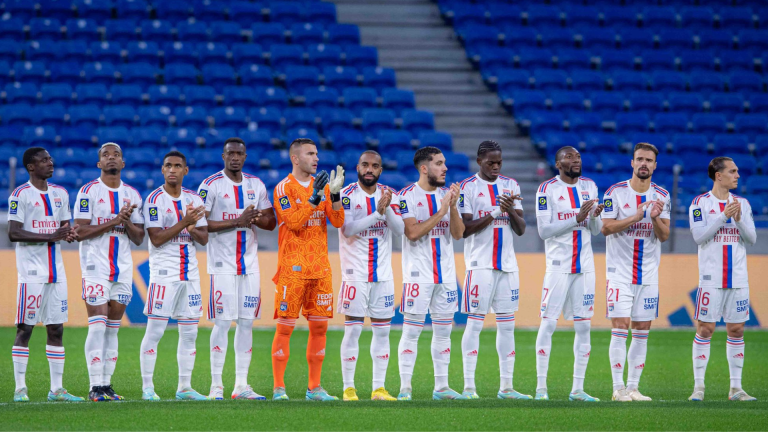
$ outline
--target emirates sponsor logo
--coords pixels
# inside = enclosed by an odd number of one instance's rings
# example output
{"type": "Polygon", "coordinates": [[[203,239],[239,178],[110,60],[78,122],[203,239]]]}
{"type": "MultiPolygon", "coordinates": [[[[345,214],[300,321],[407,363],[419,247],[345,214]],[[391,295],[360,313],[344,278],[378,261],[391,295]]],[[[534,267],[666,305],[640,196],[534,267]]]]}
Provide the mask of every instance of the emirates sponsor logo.
{"type": "Polygon", "coordinates": [[[739,353],[735,355],[731,358],[740,359],[744,359],[744,355],[743,353],[739,353]]]}
{"type": "Polygon", "coordinates": [[[389,354],[386,354],[382,355],[376,356],[376,358],[384,360],[388,360],[389,358],[389,354]]]}
{"type": "Polygon", "coordinates": [[[621,363],[617,363],[613,365],[612,364],[612,368],[617,369],[621,369],[622,367],[621,363]]]}
{"type": "Polygon", "coordinates": [[[445,355],[450,354],[451,351],[450,348],[448,348],[439,353],[442,355],[445,355]]]}
{"type": "Polygon", "coordinates": [[[697,360],[707,360],[707,359],[706,355],[703,355],[703,354],[695,358],[697,360]]]}
{"type": "Polygon", "coordinates": [[[412,355],[415,353],[412,350],[408,349],[406,349],[399,354],[404,355],[412,355]]]}
{"type": "Polygon", "coordinates": [[[473,350],[471,351],[466,353],[467,356],[471,356],[476,357],[478,356],[478,352],[477,350],[473,350]]]}
{"type": "Polygon", "coordinates": [[[513,351],[511,352],[506,356],[508,357],[506,358],[515,357],[516,353],[517,352],[513,351]]]}
{"type": "Polygon", "coordinates": [[[345,362],[355,362],[357,360],[355,356],[351,356],[353,357],[345,358],[342,360],[345,362]]]}
{"type": "Polygon", "coordinates": [[[546,356],[547,354],[543,349],[539,349],[541,350],[538,350],[537,355],[542,356],[546,356]]]}
{"type": "Polygon", "coordinates": [[[149,355],[156,355],[156,351],[154,349],[150,349],[146,351],[142,354],[149,355]]]}
{"type": "Polygon", "coordinates": [[[641,364],[636,366],[635,365],[635,369],[644,369],[644,363],[641,364]]]}
{"type": "Polygon", "coordinates": [[[95,357],[91,360],[90,364],[93,365],[101,362],[101,359],[99,357],[95,357]]]}
{"type": "Polygon", "coordinates": [[[218,346],[214,346],[211,350],[212,352],[217,353],[223,353],[223,350],[218,346]]]}
{"type": "Polygon", "coordinates": [[[276,357],[280,357],[284,356],[283,350],[281,349],[279,349],[279,350],[272,354],[272,355],[276,357]]]}

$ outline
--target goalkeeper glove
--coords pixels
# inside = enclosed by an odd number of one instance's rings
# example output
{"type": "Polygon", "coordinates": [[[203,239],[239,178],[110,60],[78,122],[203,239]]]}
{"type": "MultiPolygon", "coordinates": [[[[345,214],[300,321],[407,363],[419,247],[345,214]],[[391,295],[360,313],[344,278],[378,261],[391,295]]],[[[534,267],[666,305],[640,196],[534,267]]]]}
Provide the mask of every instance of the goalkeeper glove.
{"type": "Polygon", "coordinates": [[[332,171],[330,177],[329,186],[331,197],[331,202],[336,202],[340,200],[340,192],[343,186],[344,182],[344,171],[343,166],[337,165],[337,169],[332,171]]]}
{"type": "Polygon", "coordinates": [[[315,206],[319,205],[322,198],[323,194],[324,187],[328,184],[328,176],[327,171],[323,170],[319,173],[318,173],[314,180],[313,188],[314,190],[312,195],[309,200],[309,203],[315,206]]]}

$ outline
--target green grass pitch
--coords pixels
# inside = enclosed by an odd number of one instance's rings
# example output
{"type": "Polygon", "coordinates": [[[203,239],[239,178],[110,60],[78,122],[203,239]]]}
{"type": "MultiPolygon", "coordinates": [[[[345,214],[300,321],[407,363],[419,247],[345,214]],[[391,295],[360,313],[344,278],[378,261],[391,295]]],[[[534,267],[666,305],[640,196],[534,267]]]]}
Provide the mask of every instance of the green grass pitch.
{"type": "MultiPolygon", "coordinates": [[[[285,402],[258,401],[172,402],[177,382],[176,351],[177,331],[170,327],[159,347],[155,379],[156,391],[165,401],[152,403],[140,401],[139,348],[144,328],[124,328],[120,330],[120,356],[113,382],[117,391],[128,399],[124,402],[68,404],[44,402],[50,377],[44,353],[45,329],[37,327],[33,336],[27,378],[31,404],[12,403],[13,381],[10,351],[16,329],[0,328],[0,345],[8,349],[2,359],[0,386],[0,430],[404,430],[768,430],[768,369],[762,360],[768,357],[768,333],[756,331],[746,333],[745,389],[760,400],[754,403],[727,402],[728,370],[725,355],[725,333],[720,328],[714,337],[707,377],[707,401],[700,404],[686,401],[692,389],[691,347],[694,330],[651,332],[646,366],[641,382],[641,391],[654,398],[654,403],[610,403],[611,383],[608,356],[609,331],[592,332],[592,353],[585,386],[587,392],[603,400],[595,404],[569,402],[573,360],[572,347],[573,331],[556,331],[549,373],[550,402],[497,400],[498,368],[494,330],[483,331],[477,374],[478,392],[483,399],[475,401],[431,401],[433,381],[429,346],[432,332],[422,333],[414,380],[414,402],[368,402],[371,389],[370,331],[362,333],[356,380],[360,403],[312,403],[303,401],[307,370],[305,356],[307,331],[295,331],[292,341],[292,355],[286,376],[289,396],[294,400],[285,402]]],[[[73,394],[86,396],[89,387],[83,349],[87,329],[70,327],[64,331],[67,354],[64,385],[73,394]]],[[[517,330],[516,339],[515,389],[525,393],[534,394],[536,381],[534,348],[536,331],[517,330]]],[[[271,396],[272,379],[270,361],[271,331],[255,331],[250,381],[256,392],[271,396]]],[[[330,331],[322,384],[331,394],[342,396],[339,348],[342,331],[330,331]]],[[[201,328],[197,345],[199,349],[192,384],[199,392],[207,394],[210,383],[209,354],[209,330],[201,328]]],[[[460,342],[463,328],[454,328],[450,385],[460,392],[463,386],[460,342]]],[[[392,358],[387,375],[387,390],[397,395],[399,384],[396,350],[401,332],[391,331],[392,358]]],[[[230,351],[224,371],[225,395],[230,393],[234,380],[234,356],[230,351]]]]}

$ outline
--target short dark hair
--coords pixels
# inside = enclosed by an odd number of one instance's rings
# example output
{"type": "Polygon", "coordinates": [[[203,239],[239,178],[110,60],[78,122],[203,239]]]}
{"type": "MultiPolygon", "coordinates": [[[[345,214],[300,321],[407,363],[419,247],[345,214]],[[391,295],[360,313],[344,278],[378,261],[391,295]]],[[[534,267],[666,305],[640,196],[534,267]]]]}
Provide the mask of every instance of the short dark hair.
{"type": "Polygon", "coordinates": [[[557,150],[555,157],[555,161],[557,162],[567,150],[574,150],[578,152],[578,151],[575,147],[571,146],[564,146],[557,150]]]}
{"type": "Polygon", "coordinates": [[[477,157],[479,158],[483,156],[488,152],[497,151],[502,152],[501,146],[497,142],[490,140],[485,141],[481,142],[478,148],[477,153],[477,157]]]}
{"type": "Polygon", "coordinates": [[[711,160],[708,166],[708,177],[714,181],[716,176],[716,172],[721,172],[725,167],[725,162],[734,160],[729,157],[720,156],[722,157],[716,157],[711,160]]]}
{"type": "Polygon", "coordinates": [[[184,165],[187,165],[187,160],[185,155],[181,152],[177,150],[173,150],[169,152],[163,157],[163,164],[168,157],[178,157],[182,159],[184,163],[184,165]]]}
{"type": "Polygon", "coordinates": [[[241,145],[245,146],[245,141],[238,137],[230,137],[225,141],[224,146],[225,147],[228,145],[226,144],[232,143],[243,144],[241,145]]]}
{"type": "Polygon", "coordinates": [[[358,161],[363,155],[370,154],[380,158],[378,159],[382,159],[381,155],[376,151],[374,150],[370,150],[370,149],[362,152],[358,161]]]}
{"type": "Polygon", "coordinates": [[[645,150],[653,152],[656,157],[658,157],[659,152],[657,148],[657,147],[652,144],[648,143],[641,142],[636,144],[633,150],[633,159],[635,154],[638,150],[645,150]]]}
{"type": "Polygon", "coordinates": [[[25,168],[29,171],[28,165],[34,163],[35,159],[40,152],[47,151],[44,147],[29,147],[24,153],[22,158],[22,162],[25,168]]]}
{"type": "Polygon", "coordinates": [[[428,147],[419,148],[415,153],[413,161],[414,162],[414,166],[418,169],[421,164],[426,161],[428,162],[432,160],[433,156],[438,154],[442,154],[441,150],[435,147],[427,146],[428,147]]]}
{"type": "Polygon", "coordinates": [[[316,145],[316,144],[312,139],[306,138],[297,138],[292,141],[289,147],[289,152],[292,152],[291,153],[296,149],[305,144],[316,145]]]}

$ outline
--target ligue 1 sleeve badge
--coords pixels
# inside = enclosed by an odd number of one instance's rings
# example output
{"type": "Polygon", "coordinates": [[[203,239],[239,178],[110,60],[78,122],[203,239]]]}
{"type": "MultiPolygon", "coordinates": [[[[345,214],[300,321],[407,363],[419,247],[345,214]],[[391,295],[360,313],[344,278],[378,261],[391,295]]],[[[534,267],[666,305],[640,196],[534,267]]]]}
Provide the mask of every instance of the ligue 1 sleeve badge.
{"type": "Polygon", "coordinates": [[[346,196],[342,198],[342,203],[344,211],[345,210],[349,210],[350,208],[350,202],[351,202],[349,197],[346,196]]]}
{"type": "Polygon", "coordinates": [[[605,199],[604,202],[604,209],[606,212],[610,212],[613,211],[612,199],[605,199]]]}
{"type": "Polygon", "coordinates": [[[547,208],[547,198],[545,197],[540,197],[538,200],[538,206],[539,210],[546,210],[547,208]]]}

